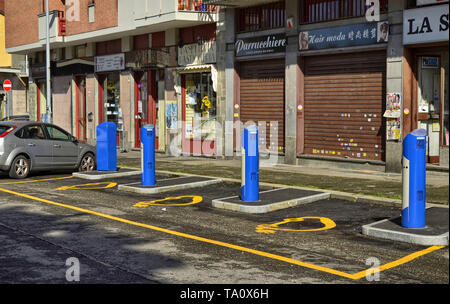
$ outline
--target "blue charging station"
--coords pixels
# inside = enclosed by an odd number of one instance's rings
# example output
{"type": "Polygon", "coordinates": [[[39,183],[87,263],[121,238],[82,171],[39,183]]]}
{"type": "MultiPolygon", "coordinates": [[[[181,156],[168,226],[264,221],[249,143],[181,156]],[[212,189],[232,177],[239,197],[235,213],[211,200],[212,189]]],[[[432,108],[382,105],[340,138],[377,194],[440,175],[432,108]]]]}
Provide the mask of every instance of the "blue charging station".
{"type": "Polygon", "coordinates": [[[155,166],[155,127],[151,124],[144,126],[141,130],[141,140],[142,144],[141,148],[142,158],[142,186],[152,186],[156,185],[155,166]]]}
{"type": "Polygon", "coordinates": [[[111,122],[105,122],[97,126],[97,144],[96,148],[97,168],[98,171],[117,171],[117,127],[115,123],[111,122]]]}
{"type": "Polygon", "coordinates": [[[244,131],[242,145],[242,165],[241,188],[241,201],[254,202],[259,201],[259,155],[258,140],[259,134],[257,126],[253,125],[248,127],[244,131]]]}
{"type": "Polygon", "coordinates": [[[417,129],[407,135],[403,143],[403,195],[402,199],[403,203],[402,210],[402,226],[406,228],[425,228],[426,198],[426,159],[427,137],[427,131],[423,129],[417,129]]]}

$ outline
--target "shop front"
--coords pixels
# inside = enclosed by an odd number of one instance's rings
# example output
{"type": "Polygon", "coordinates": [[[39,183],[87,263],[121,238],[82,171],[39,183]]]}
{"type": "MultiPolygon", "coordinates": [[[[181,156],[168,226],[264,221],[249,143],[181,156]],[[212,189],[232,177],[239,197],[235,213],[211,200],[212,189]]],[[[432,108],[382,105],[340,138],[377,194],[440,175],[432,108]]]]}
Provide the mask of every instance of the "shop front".
{"type": "Polygon", "coordinates": [[[448,165],[449,129],[449,98],[448,93],[449,81],[449,42],[448,21],[449,9],[448,4],[406,10],[404,13],[404,21],[403,42],[405,50],[404,93],[405,97],[404,122],[405,135],[417,128],[426,129],[428,134],[427,151],[427,163],[448,165]]]}
{"type": "Polygon", "coordinates": [[[326,157],[381,161],[385,161],[386,132],[384,115],[386,107],[386,73],[387,57],[386,50],[388,38],[389,27],[387,22],[377,22],[300,31],[299,36],[299,59],[301,74],[298,87],[299,95],[297,120],[299,133],[297,139],[297,150],[299,154],[321,158],[326,157]]]}
{"type": "Polygon", "coordinates": [[[165,151],[165,100],[165,92],[166,86],[165,82],[167,67],[172,67],[176,66],[176,51],[175,47],[157,47],[159,48],[142,49],[129,52],[126,55],[126,67],[133,70],[134,86],[134,148],[141,148],[141,129],[148,124],[152,124],[155,128],[155,148],[160,151],[165,151]]]}
{"type": "Polygon", "coordinates": [[[31,67],[31,77],[33,81],[36,86],[36,108],[35,117],[36,121],[46,121],[47,109],[47,91],[46,86],[47,88],[46,77],[46,68],[45,64],[36,64],[31,67]]]}
{"type": "MultiPolygon", "coordinates": [[[[235,123],[239,122],[244,125],[252,123],[258,125],[260,134],[260,148],[271,152],[280,153],[284,153],[285,148],[285,56],[287,41],[285,34],[275,34],[255,37],[239,38],[236,40],[235,49],[236,67],[238,78],[236,82],[238,93],[236,97],[234,108],[234,115],[235,123]]],[[[240,134],[243,130],[237,130],[238,134],[236,135],[235,146],[236,151],[240,150],[240,134]]]]}
{"type": "Polygon", "coordinates": [[[178,49],[178,63],[181,67],[177,69],[181,85],[181,96],[182,126],[181,130],[182,134],[182,151],[187,154],[206,155],[211,156],[216,155],[217,109],[216,90],[217,92],[217,72],[215,64],[216,60],[216,41],[210,41],[199,44],[188,44],[178,49]]]}
{"type": "Polygon", "coordinates": [[[115,54],[95,57],[95,71],[98,82],[98,100],[99,104],[98,119],[99,124],[106,122],[114,122],[117,127],[117,146],[124,146],[124,118],[121,101],[121,71],[125,69],[125,58],[123,53],[120,54],[115,54]]]}

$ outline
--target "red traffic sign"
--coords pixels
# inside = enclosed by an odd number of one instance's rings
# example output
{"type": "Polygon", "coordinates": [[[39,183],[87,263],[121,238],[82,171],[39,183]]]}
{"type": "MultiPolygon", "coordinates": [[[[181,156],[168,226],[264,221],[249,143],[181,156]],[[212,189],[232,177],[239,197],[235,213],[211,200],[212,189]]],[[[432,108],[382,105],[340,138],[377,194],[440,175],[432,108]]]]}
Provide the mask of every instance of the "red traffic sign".
{"type": "Polygon", "coordinates": [[[3,89],[7,92],[9,92],[12,88],[12,84],[10,80],[5,80],[3,84],[3,89]]]}

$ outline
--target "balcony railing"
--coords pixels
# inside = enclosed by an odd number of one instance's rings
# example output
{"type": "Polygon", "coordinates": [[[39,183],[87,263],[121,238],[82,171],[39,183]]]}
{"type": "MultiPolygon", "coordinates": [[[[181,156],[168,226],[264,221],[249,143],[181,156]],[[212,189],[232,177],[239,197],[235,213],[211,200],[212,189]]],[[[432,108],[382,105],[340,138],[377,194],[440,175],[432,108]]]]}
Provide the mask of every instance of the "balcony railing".
{"type": "MultiPolygon", "coordinates": [[[[365,16],[368,7],[366,4],[366,0],[304,0],[304,6],[303,23],[310,23],[330,21],[349,18],[365,16]]],[[[388,10],[388,0],[380,0],[380,7],[381,13],[386,13],[388,10]]]]}
{"type": "Polygon", "coordinates": [[[178,0],[178,10],[181,11],[187,11],[208,12],[212,12],[216,11],[217,6],[204,4],[202,0],[178,0]]]}

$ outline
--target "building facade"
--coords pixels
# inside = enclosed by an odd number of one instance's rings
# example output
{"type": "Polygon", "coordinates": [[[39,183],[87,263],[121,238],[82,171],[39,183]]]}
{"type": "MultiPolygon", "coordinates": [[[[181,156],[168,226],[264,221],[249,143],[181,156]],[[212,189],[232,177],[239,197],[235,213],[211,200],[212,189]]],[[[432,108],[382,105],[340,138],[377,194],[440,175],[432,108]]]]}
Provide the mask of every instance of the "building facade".
{"type": "MultiPolygon", "coordinates": [[[[176,0],[170,1],[136,1],[114,0],[91,1],[83,0],[66,3],[55,0],[50,2],[51,88],[51,101],[46,101],[45,24],[45,1],[27,1],[20,7],[13,1],[6,0],[5,9],[8,17],[6,21],[6,45],[8,53],[28,55],[30,67],[27,104],[28,112],[32,119],[42,121],[47,119],[51,110],[52,122],[70,132],[80,140],[93,144],[96,142],[96,127],[103,122],[114,122],[117,126],[117,146],[126,151],[140,148],[140,129],[147,124],[153,124],[157,131],[157,149],[164,152],[171,134],[180,134],[183,127],[179,122],[186,113],[182,111],[181,84],[186,74],[189,85],[202,89],[197,77],[203,72],[201,80],[208,81],[207,73],[215,63],[210,60],[189,59],[192,50],[201,51],[214,45],[217,14],[215,6],[202,5],[201,1],[176,0]],[[178,52],[185,58],[178,66],[178,52]],[[170,111],[171,119],[168,124],[166,111],[170,111]],[[187,74],[199,74],[193,78],[187,74]]],[[[211,87],[208,94],[213,95],[211,87]]]]}
{"type": "MultiPolygon", "coordinates": [[[[375,168],[382,168],[389,172],[401,172],[402,142],[408,133],[417,128],[425,128],[429,134],[427,163],[448,167],[448,1],[424,0],[379,1],[379,5],[367,6],[365,0],[289,0],[281,1],[253,0],[239,1],[229,0],[177,1],[133,0],[78,1],[78,7],[68,6],[57,0],[50,1],[53,21],[51,31],[52,61],[52,97],[51,106],[53,121],[84,141],[94,143],[97,124],[106,121],[116,122],[118,129],[118,145],[124,150],[140,148],[140,129],[149,122],[157,127],[157,149],[175,155],[179,153],[220,157],[240,156],[241,131],[246,124],[258,124],[260,132],[260,150],[269,155],[276,155],[287,164],[375,168]]],[[[30,77],[28,83],[27,110],[37,120],[45,118],[46,105],[43,1],[27,1],[22,8],[15,7],[13,1],[6,0],[6,45],[8,53],[26,55],[30,60],[30,77]]]]}
{"type": "Polygon", "coordinates": [[[0,120],[13,116],[25,115],[27,114],[26,93],[26,79],[28,75],[26,60],[26,56],[22,55],[12,55],[7,53],[5,43],[5,25],[4,0],[0,0],[0,120]],[[11,82],[12,86],[11,91],[7,92],[3,87],[3,83],[8,80],[11,82]]]}
{"type": "MultiPolygon", "coordinates": [[[[390,172],[400,172],[402,168],[402,141],[407,134],[416,128],[428,129],[429,139],[427,152],[429,164],[448,166],[448,54],[448,1],[379,1],[379,15],[364,1],[351,0],[331,1],[224,1],[207,1],[224,7],[220,22],[227,25],[218,36],[226,42],[221,49],[219,66],[223,68],[223,91],[218,94],[225,97],[226,121],[257,122],[260,130],[260,148],[284,156],[284,163],[320,166],[365,167],[381,167],[390,172]],[[420,103],[427,106],[420,110],[420,103]]],[[[239,135],[229,129],[224,141],[225,151],[240,151],[239,135]]]]}

